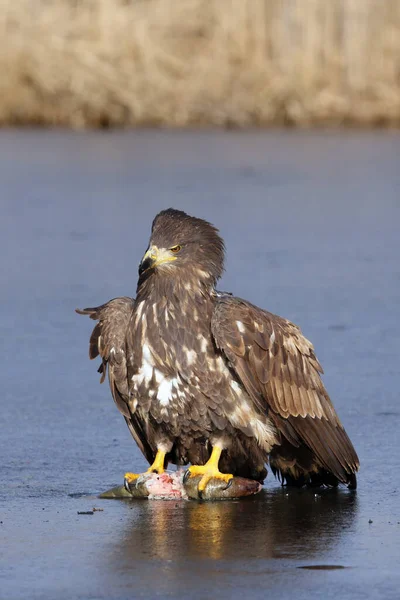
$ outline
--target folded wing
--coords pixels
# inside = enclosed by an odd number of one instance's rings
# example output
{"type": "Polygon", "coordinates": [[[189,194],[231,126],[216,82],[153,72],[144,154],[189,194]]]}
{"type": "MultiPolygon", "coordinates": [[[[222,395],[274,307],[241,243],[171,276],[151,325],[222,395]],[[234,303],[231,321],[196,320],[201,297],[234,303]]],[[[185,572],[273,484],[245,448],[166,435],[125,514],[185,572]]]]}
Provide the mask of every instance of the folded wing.
{"type": "Polygon", "coordinates": [[[215,309],[212,322],[212,329],[216,344],[225,354],[258,409],[268,413],[281,435],[294,447],[305,445],[314,453],[322,467],[332,473],[339,481],[355,486],[356,482],[354,474],[358,469],[359,463],[357,455],[338,417],[322,382],[320,375],[323,371],[315,355],[312,344],[302,334],[299,328],[291,322],[260,309],[243,300],[226,295],[221,295],[215,309]]]}
{"type": "Polygon", "coordinates": [[[111,300],[101,306],[76,310],[77,314],[86,315],[97,322],[90,337],[89,348],[89,358],[93,359],[100,355],[102,361],[98,371],[101,375],[100,383],[104,382],[107,370],[111,392],[117,407],[124,416],[132,435],[143,453],[149,462],[153,462],[154,454],[148,443],[142,423],[135,413],[132,402],[130,402],[128,380],[127,348],[126,339],[128,329],[134,306],[134,299],[127,297],[119,297],[111,300]]]}

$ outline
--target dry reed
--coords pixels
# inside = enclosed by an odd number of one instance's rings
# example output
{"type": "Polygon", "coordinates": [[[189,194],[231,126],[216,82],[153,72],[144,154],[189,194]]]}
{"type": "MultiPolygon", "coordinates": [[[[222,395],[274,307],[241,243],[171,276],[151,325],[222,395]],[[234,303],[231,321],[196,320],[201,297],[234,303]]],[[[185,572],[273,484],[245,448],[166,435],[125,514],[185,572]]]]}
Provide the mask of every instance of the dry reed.
{"type": "Polygon", "coordinates": [[[400,0],[0,0],[0,124],[62,124],[73,127],[158,125],[166,126],[213,125],[256,126],[274,124],[308,125],[321,124],[400,125],[400,0]]]}

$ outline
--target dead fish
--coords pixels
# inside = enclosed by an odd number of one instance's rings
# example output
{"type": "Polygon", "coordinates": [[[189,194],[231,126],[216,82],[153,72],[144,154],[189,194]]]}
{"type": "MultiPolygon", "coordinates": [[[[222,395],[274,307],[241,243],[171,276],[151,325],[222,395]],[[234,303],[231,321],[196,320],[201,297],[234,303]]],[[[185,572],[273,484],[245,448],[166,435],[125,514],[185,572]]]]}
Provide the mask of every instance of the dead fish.
{"type": "Polygon", "coordinates": [[[143,485],[139,488],[135,490],[135,495],[132,494],[132,492],[127,490],[124,485],[120,485],[110,489],[106,491],[99,495],[99,499],[131,499],[132,497],[141,498],[146,498],[149,494],[147,488],[143,485]]]}
{"type": "Polygon", "coordinates": [[[205,488],[202,492],[198,492],[198,485],[202,476],[188,478],[184,483],[184,472],[180,471],[178,472],[165,472],[160,475],[152,473],[140,478],[137,482],[132,483],[128,485],[129,491],[122,485],[111,489],[100,495],[100,498],[106,499],[113,498],[142,498],[172,500],[182,499],[221,500],[239,498],[253,495],[261,491],[262,487],[260,483],[253,480],[236,477],[230,480],[228,484],[222,480],[214,478],[210,480],[205,488]]]}
{"type": "Polygon", "coordinates": [[[262,485],[256,481],[239,477],[234,477],[227,483],[221,479],[213,478],[208,482],[204,490],[200,492],[198,489],[198,485],[201,479],[201,475],[197,477],[189,477],[184,485],[187,495],[190,499],[211,500],[220,500],[235,499],[256,494],[261,491],[262,485]]]}

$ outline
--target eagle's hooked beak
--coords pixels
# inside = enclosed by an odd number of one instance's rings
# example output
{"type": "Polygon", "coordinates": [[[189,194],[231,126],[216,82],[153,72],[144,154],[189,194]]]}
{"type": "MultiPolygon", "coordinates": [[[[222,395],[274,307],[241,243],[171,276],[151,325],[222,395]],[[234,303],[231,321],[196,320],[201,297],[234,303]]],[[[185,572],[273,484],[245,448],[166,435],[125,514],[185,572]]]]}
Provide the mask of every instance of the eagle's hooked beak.
{"type": "Polygon", "coordinates": [[[176,260],[176,257],[172,255],[168,249],[160,249],[155,246],[151,246],[144,255],[142,260],[139,266],[139,275],[141,275],[146,271],[154,268],[164,263],[170,262],[176,260]]]}

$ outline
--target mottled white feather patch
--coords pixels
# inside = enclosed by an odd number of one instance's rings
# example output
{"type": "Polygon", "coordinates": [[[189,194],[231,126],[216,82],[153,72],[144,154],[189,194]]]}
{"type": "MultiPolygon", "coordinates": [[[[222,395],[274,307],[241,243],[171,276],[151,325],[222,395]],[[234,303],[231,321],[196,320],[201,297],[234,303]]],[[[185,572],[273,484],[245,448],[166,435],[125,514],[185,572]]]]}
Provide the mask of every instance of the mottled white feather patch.
{"type": "Polygon", "coordinates": [[[231,424],[235,427],[249,426],[257,442],[262,449],[268,452],[270,451],[272,446],[276,442],[275,433],[273,427],[268,421],[265,421],[259,417],[252,407],[246,400],[246,395],[243,395],[240,404],[237,405],[232,413],[227,416],[231,424]]]}
{"type": "Polygon", "coordinates": [[[166,379],[168,378],[163,378],[161,381],[157,391],[157,398],[162,406],[164,407],[168,406],[172,399],[175,398],[176,399],[179,393],[179,387],[178,389],[179,382],[179,378],[166,379]]]}
{"type": "Polygon", "coordinates": [[[207,350],[208,342],[206,338],[204,336],[200,335],[199,334],[198,338],[200,341],[200,346],[201,352],[205,353],[207,350]]]}
{"type": "Polygon", "coordinates": [[[156,382],[158,383],[162,383],[164,379],[164,376],[162,372],[157,369],[154,370],[155,378],[156,382]]]}
{"type": "Polygon", "coordinates": [[[235,393],[239,394],[241,391],[240,385],[235,381],[231,381],[231,386],[235,393]]]}
{"type": "Polygon", "coordinates": [[[219,355],[216,362],[217,370],[221,373],[227,374],[227,370],[225,362],[221,355],[220,357],[219,355]]]}
{"type": "Polygon", "coordinates": [[[189,366],[192,365],[195,360],[197,354],[196,353],[194,350],[188,350],[186,347],[185,351],[187,360],[187,363],[189,366]]]}
{"type": "Polygon", "coordinates": [[[172,385],[172,381],[173,380],[163,379],[160,384],[158,388],[157,394],[157,398],[162,406],[167,406],[169,403],[171,399],[172,385]]]}
{"type": "Polygon", "coordinates": [[[258,443],[265,451],[270,452],[271,448],[275,442],[275,434],[273,428],[269,423],[265,423],[258,418],[254,418],[250,420],[250,425],[252,428],[255,437],[258,443]]]}
{"type": "Polygon", "coordinates": [[[137,374],[133,375],[132,380],[136,382],[139,387],[143,382],[143,381],[150,382],[152,378],[153,374],[154,366],[154,362],[149,346],[145,343],[142,348],[142,364],[137,374]]]}
{"type": "Polygon", "coordinates": [[[245,328],[242,322],[238,320],[237,319],[236,323],[238,330],[242,333],[246,332],[245,331],[245,328]]]}
{"type": "Polygon", "coordinates": [[[154,367],[154,360],[149,347],[147,344],[143,344],[142,351],[142,363],[140,367],[138,372],[132,376],[132,380],[136,383],[138,387],[144,382],[149,383],[153,377],[154,367]]]}
{"type": "Polygon", "coordinates": [[[128,401],[128,405],[131,412],[134,413],[136,409],[138,403],[137,398],[130,398],[128,401]]]}

